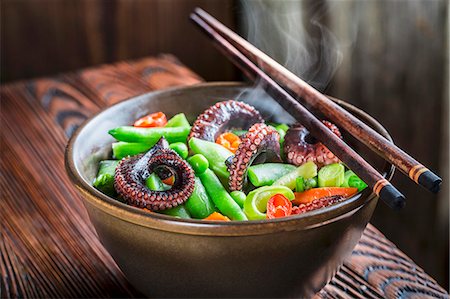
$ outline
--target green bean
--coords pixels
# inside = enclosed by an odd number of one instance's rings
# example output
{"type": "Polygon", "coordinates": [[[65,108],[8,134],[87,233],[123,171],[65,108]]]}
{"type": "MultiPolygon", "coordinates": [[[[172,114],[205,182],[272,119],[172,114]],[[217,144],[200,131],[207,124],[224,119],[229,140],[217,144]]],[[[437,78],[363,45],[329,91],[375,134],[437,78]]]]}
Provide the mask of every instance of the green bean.
{"type": "Polygon", "coordinates": [[[208,160],[209,164],[209,168],[213,170],[216,175],[225,180],[229,178],[229,173],[225,164],[226,159],[234,154],[224,147],[218,144],[204,140],[193,137],[189,141],[189,147],[194,154],[202,154],[208,160]]]}
{"type": "Polygon", "coordinates": [[[244,203],[246,198],[246,194],[244,192],[240,191],[232,191],[230,194],[234,201],[242,208],[244,207],[244,203]]]}
{"type": "Polygon", "coordinates": [[[187,159],[188,163],[191,165],[194,170],[195,173],[198,174],[204,173],[209,167],[209,163],[207,159],[201,154],[195,154],[187,159]]]}
{"type": "Polygon", "coordinates": [[[304,185],[305,181],[303,177],[301,176],[300,176],[296,178],[296,186],[295,191],[298,192],[303,192],[305,190],[305,186],[304,185]]]}
{"type": "Polygon", "coordinates": [[[162,127],[143,128],[128,126],[123,126],[112,129],[108,133],[118,140],[127,142],[136,143],[142,143],[146,144],[153,145],[163,136],[169,143],[180,142],[186,142],[187,137],[190,131],[189,127],[162,127]]]}
{"type": "Polygon", "coordinates": [[[247,176],[252,184],[257,187],[266,185],[270,185],[278,179],[284,175],[295,170],[297,168],[293,165],[280,163],[263,163],[265,164],[260,164],[252,166],[248,168],[247,176]]]}
{"type": "Polygon", "coordinates": [[[180,113],[178,114],[177,114],[170,119],[168,121],[165,126],[166,128],[171,127],[189,127],[190,129],[190,125],[184,113],[180,113]]]}
{"type": "Polygon", "coordinates": [[[93,183],[93,186],[104,193],[110,196],[115,196],[116,192],[114,188],[114,182],[115,170],[119,162],[118,160],[106,160],[100,161],[98,173],[93,183]]]}
{"type": "Polygon", "coordinates": [[[181,142],[170,143],[169,147],[177,153],[181,158],[186,159],[188,156],[188,149],[186,144],[182,142],[181,142]]]}
{"type": "Polygon", "coordinates": [[[179,218],[186,219],[190,219],[191,217],[189,213],[184,205],[179,205],[179,206],[169,209],[157,211],[157,213],[159,213],[172,216],[179,218]]]}
{"type": "Polygon", "coordinates": [[[247,220],[247,217],[239,206],[233,199],[223,186],[218,178],[214,172],[210,169],[206,169],[204,173],[198,175],[205,188],[208,194],[211,198],[215,205],[219,210],[222,214],[228,217],[233,220],[247,220]]]}
{"type": "Polygon", "coordinates": [[[205,218],[215,211],[214,204],[207,192],[201,181],[198,177],[195,177],[195,186],[194,190],[192,194],[188,199],[185,204],[186,208],[192,217],[197,219],[201,219],[205,218]]]}
{"type": "Polygon", "coordinates": [[[112,144],[112,148],[113,156],[117,159],[121,159],[125,157],[132,156],[148,151],[154,144],[131,143],[127,142],[124,142],[120,141],[122,142],[116,142],[112,144]]]}
{"type": "Polygon", "coordinates": [[[163,183],[159,177],[156,173],[152,173],[146,180],[146,183],[145,181],[147,188],[148,188],[153,191],[166,191],[172,188],[170,187],[172,186],[163,183]]]}

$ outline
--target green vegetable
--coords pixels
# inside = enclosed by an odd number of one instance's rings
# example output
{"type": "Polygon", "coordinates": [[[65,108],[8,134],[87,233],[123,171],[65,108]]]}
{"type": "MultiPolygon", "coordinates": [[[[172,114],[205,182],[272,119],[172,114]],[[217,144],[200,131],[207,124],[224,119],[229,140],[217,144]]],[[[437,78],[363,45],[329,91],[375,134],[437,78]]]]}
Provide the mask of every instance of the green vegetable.
{"type": "Polygon", "coordinates": [[[201,154],[208,160],[209,164],[209,168],[213,170],[216,175],[223,179],[228,179],[229,173],[225,164],[226,159],[234,154],[224,147],[218,144],[200,139],[194,137],[189,140],[189,147],[194,154],[201,154]]]}
{"type": "Polygon", "coordinates": [[[127,142],[136,143],[142,143],[146,144],[153,145],[163,136],[169,143],[180,142],[185,142],[190,131],[190,127],[160,127],[144,128],[129,126],[123,126],[112,129],[108,133],[118,140],[127,142]]]}
{"type": "Polygon", "coordinates": [[[344,182],[344,177],[345,169],[344,165],[343,165],[339,163],[336,163],[332,164],[326,165],[321,168],[318,173],[318,186],[321,187],[340,187],[344,182]]]}
{"type": "Polygon", "coordinates": [[[288,129],[290,127],[285,124],[278,124],[280,125],[276,125],[275,128],[279,134],[280,136],[280,144],[283,144],[284,142],[284,138],[288,129]]]}
{"type": "Polygon", "coordinates": [[[305,181],[303,177],[301,176],[300,176],[296,178],[296,189],[295,187],[296,192],[303,192],[305,190],[304,185],[305,181]]]}
{"type": "Polygon", "coordinates": [[[116,192],[114,188],[114,182],[115,170],[119,162],[120,161],[114,160],[103,160],[105,161],[100,161],[99,166],[98,174],[93,183],[93,186],[104,193],[110,196],[115,196],[116,192]]]}
{"type": "Polygon", "coordinates": [[[214,172],[210,169],[206,169],[205,173],[198,174],[198,175],[208,194],[216,206],[222,214],[228,217],[233,220],[247,220],[247,217],[239,206],[233,199],[223,186],[218,178],[214,172]]]}
{"type": "Polygon", "coordinates": [[[154,146],[154,144],[131,143],[128,142],[116,142],[112,144],[113,157],[117,159],[121,159],[125,157],[132,156],[148,151],[150,148],[154,146]]]}
{"type": "Polygon", "coordinates": [[[231,132],[236,135],[239,136],[241,136],[247,133],[249,131],[245,130],[232,130],[231,132]]]}
{"type": "Polygon", "coordinates": [[[244,192],[240,191],[232,191],[230,194],[231,196],[238,205],[242,208],[244,207],[244,205],[246,198],[246,194],[244,192]]]}
{"type": "Polygon", "coordinates": [[[304,180],[304,188],[305,190],[309,190],[309,189],[317,187],[317,179],[318,178],[315,177],[311,178],[304,180]]]}
{"type": "Polygon", "coordinates": [[[186,219],[190,219],[191,217],[188,211],[184,205],[179,205],[179,206],[169,209],[157,211],[157,213],[159,213],[172,216],[179,218],[186,219]]]}
{"type": "Polygon", "coordinates": [[[295,188],[296,184],[296,178],[300,176],[301,176],[305,179],[308,179],[313,177],[317,175],[317,167],[315,163],[311,161],[308,162],[298,167],[294,170],[286,174],[277,180],[271,185],[276,186],[285,186],[292,190],[295,188]]]}
{"type": "Polygon", "coordinates": [[[165,191],[171,189],[171,186],[164,184],[156,173],[152,173],[146,180],[146,183],[145,181],[147,188],[148,188],[153,191],[165,191]]]}
{"type": "Polygon", "coordinates": [[[193,170],[194,168],[195,173],[198,174],[204,173],[207,168],[208,170],[209,164],[208,160],[201,154],[196,154],[186,160],[188,161],[188,162],[192,167],[193,170]]]}
{"type": "Polygon", "coordinates": [[[182,142],[174,142],[176,143],[172,143],[169,145],[170,149],[174,150],[181,158],[186,159],[188,155],[188,149],[186,144],[182,142]]]}
{"type": "Polygon", "coordinates": [[[260,164],[252,166],[248,168],[247,176],[252,184],[257,187],[266,185],[270,185],[278,179],[284,175],[295,170],[297,168],[293,165],[280,163],[263,163],[265,164],[260,164]]]}
{"type": "Polygon", "coordinates": [[[261,220],[266,219],[266,215],[267,203],[271,197],[277,194],[281,194],[290,200],[292,200],[296,197],[290,188],[283,186],[265,186],[256,189],[250,192],[247,196],[244,205],[244,211],[247,216],[249,220],[261,220]]]}
{"type": "Polygon", "coordinates": [[[210,197],[208,195],[205,188],[200,180],[197,176],[195,179],[195,186],[194,190],[192,194],[188,199],[185,204],[186,208],[192,217],[197,219],[201,219],[205,218],[215,211],[214,204],[210,197]]]}
{"type": "Polygon", "coordinates": [[[361,191],[367,187],[367,184],[358,177],[353,171],[349,170],[345,172],[344,177],[344,183],[340,186],[343,187],[349,187],[358,188],[358,191],[361,191]]]}
{"type": "Polygon", "coordinates": [[[178,114],[177,114],[170,119],[168,121],[165,126],[166,128],[171,127],[191,127],[184,113],[180,113],[178,114]]]}

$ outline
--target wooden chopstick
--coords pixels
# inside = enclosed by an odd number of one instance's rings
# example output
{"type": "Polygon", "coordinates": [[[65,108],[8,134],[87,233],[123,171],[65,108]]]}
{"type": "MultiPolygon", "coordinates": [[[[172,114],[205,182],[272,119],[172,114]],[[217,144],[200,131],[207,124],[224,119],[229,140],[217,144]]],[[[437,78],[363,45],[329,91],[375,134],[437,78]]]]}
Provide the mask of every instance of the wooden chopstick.
{"type": "Polygon", "coordinates": [[[394,144],[388,141],[381,135],[356,117],[318,91],[257,48],[225,26],[209,14],[200,8],[196,8],[195,12],[200,18],[217,32],[251,61],[256,64],[275,81],[279,84],[298,100],[306,107],[310,109],[321,113],[337,125],[345,130],[387,161],[395,166],[416,183],[435,193],[439,191],[442,179],[428,169],[394,144]]]}
{"type": "Polygon", "coordinates": [[[197,14],[193,13],[190,17],[215,43],[219,50],[248,76],[253,81],[258,79],[265,91],[269,94],[287,111],[306,127],[312,134],[316,138],[326,145],[333,153],[361,178],[365,181],[375,194],[377,195],[391,207],[395,209],[399,209],[405,205],[405,197],[376,170],[343,141],[333,133],[319,120],[310,112],[299,103],[266,74],[247,58],[210,26],[197,14]]]}

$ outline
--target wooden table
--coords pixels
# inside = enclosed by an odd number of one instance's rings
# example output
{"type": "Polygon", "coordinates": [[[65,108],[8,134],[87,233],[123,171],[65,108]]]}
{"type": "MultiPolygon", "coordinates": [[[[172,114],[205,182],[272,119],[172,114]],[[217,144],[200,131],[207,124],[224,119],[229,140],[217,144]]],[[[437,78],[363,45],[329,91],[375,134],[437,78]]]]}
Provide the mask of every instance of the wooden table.
{"type": "MultiPolygon", "coordinates": [[[[96,237],[80,198],[65,173],[63,154],[68,137],[88,117],[108,106],[130,97],[154,90],[173,86],[195,84],[203,80],[184,66],[173,56],[163,55],[156,58],[147,58],[132,62],[125,62],[88,69],[47,79],[40,79],[3,85],[1,89],[1,161],[0,186],[1,190],[0,213],[1,220],[0,267],[2,275],[0,292],[1,298],[18,297],[140,297],[139,293],[128,282],[96,237]]],[[[316,297],[321,298],[406,298],[410,296],[441,298],[449,298],[447,292],[375,228],[369,224],[351,256],[332,280],[316,297]]]]}

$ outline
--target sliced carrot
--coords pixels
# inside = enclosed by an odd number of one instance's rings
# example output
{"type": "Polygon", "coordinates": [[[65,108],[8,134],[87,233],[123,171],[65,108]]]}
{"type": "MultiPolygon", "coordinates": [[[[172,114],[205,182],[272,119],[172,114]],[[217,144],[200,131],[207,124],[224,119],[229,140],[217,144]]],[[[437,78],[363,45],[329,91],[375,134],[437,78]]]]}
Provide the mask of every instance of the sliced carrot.
{"type": "Polygon", "coordinates": [[[344,197],[349,197],[357,193],[358,189],[357,188],[343,187],[324,187],[322,188],[313,188],[303,192],[294,192],[296,198],[291,202],[296,205],[309,203],[316,199],[333,196],[340,195],[344,197]]]}
{"type": "Polygon", "coordinates": [[[229,221],[231,220],[227,217],[217,212],[214,212],[207,217],[202,220],[208,220],[225,221],[229,221]]]}
{"type": "Polygon", "coordinates": [[[174,184],[175,180],[175,176],[173,175],[161,181],[164,183],[164,184],[172,186],[174,184]]]}
{"type": "Polygon", "coordinates": [[[216,143],[221,145],[223,146],[232,152],[235,153],[241,141],[239,137],[239,136],[236,135],[230,132],[226,132],[222,134],[216,139],[216,143]]]}

